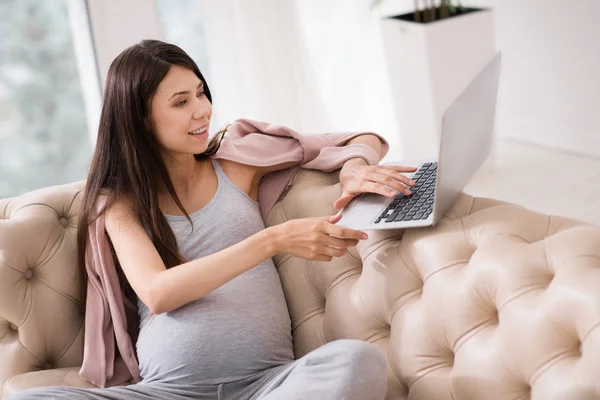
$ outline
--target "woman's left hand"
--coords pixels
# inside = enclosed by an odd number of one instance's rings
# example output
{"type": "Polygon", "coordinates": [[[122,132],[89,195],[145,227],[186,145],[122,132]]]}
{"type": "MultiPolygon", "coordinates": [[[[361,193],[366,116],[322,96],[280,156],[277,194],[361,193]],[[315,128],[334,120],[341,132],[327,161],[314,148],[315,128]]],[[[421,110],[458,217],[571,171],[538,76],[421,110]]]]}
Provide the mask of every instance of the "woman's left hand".
{"type": "Polygon", "coordinates": [[[341,197],[336,200],[333,205],[335,209],[339,210],[346,206],[353,198],[362,193],[376,193],[390,197],[396,197],[399,191],[409,196],[411,193],[407,186],[413,186],[414,182],[401,173],[406,173],[415,172],[417,168],[404,166],[397,166],[367,165],[365,160],[357,159],[356,161],[352,160],[347,161],[342,168],[339,175],[340,182],[343,190],[341,197]]]}

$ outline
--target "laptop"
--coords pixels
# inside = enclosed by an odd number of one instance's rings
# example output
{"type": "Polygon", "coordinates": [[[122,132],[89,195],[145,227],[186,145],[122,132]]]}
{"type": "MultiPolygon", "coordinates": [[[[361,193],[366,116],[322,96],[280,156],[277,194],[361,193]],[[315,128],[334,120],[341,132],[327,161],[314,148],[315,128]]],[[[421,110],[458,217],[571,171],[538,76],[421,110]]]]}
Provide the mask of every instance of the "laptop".
{"type": "Polygon", "coordinates": [[[458,195],[489,156],[492,144],[498,85],[501,66],[501,52],[498,52],[477,75],[446,110],[443,115],[438,159],[408,160],[388,162],[382,165],[399,165],[416,167],[418,171],[407,175],[415,182],[415,186],[410,188],[412,194],[408,196],[400,193],[394,198],[372,193],[361,194],[351,201],[342,211],[342,217],[336,225],[359,230],[391,229],[434,226],[452,205],[458,195]]]}

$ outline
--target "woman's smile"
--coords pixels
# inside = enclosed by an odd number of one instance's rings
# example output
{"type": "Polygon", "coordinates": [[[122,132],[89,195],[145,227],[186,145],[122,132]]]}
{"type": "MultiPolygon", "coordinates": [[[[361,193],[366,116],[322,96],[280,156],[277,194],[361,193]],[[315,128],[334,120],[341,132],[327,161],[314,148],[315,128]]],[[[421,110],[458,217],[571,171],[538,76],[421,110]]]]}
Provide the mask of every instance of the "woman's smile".
{"type": "Polygon", "coordinates": [[[190,132],[188,132],[188,135],[192,136],[198,139],[204,139],[208,138],[208,127],[204,127],[200,128],[190,132]]]}

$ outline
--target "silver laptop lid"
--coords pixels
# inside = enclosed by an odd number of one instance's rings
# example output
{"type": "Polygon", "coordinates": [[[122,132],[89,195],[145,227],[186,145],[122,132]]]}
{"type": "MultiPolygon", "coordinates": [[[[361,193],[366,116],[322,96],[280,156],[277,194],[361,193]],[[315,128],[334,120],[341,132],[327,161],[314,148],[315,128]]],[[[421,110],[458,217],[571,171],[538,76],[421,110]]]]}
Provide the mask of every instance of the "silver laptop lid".
{"type": "Polygon", "coordinates": [[[434,211],[434,219],[439,220],[454,202],[457,196],[461,192],[489,155],[492,146],[497,94],[501,63],[501,52],[497,52],[493,58],[467,87],[463,91],[444,113],[442,121],[442,131],[437,173],[436,192],[434,211]]]}

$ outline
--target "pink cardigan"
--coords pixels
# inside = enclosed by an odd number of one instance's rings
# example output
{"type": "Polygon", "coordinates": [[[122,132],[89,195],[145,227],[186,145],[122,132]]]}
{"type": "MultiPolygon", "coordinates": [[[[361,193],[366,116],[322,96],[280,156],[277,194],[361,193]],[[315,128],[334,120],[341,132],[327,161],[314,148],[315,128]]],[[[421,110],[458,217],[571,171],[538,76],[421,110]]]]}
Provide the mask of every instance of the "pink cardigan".
{"type": "MultiPolygon", "coordinates": [[[[130,302],[123,295],[104,228],[104,216],[100,215],[89,227],[89,237],[86,255],[86,268],[88,275],[83,362],[79,375],[99,387],[115,386],[133,379],[138,382],[141,378],[132,338],[137,337],[139,320],[137,314],[137,305],[130,302]]],[[[218,151],[212,158],[227,159],[250,165],[269,166],[295,161],[299,166],[271,173],[264,177],[259,187],[258,198],[261,215],[266,217],[281,195],[291,183],[294,176],[300,168],[330,171],[341,168],[344,162],[352,158],[362,157],[371,165],[379,164],[379,159],[375,151],[366,145],[343,145],[350,139],[370,132],[350,133],[334,133],[303,135],[289,128],[245,119],[241,119],[232,124],[218,151]]],[[[383,144],[383,157],[390,147],[384,138],[377,134],[383,144]]],[[[97,206],[100,211],[103,207],[105,199],[99,197],[97,206]]]]}

